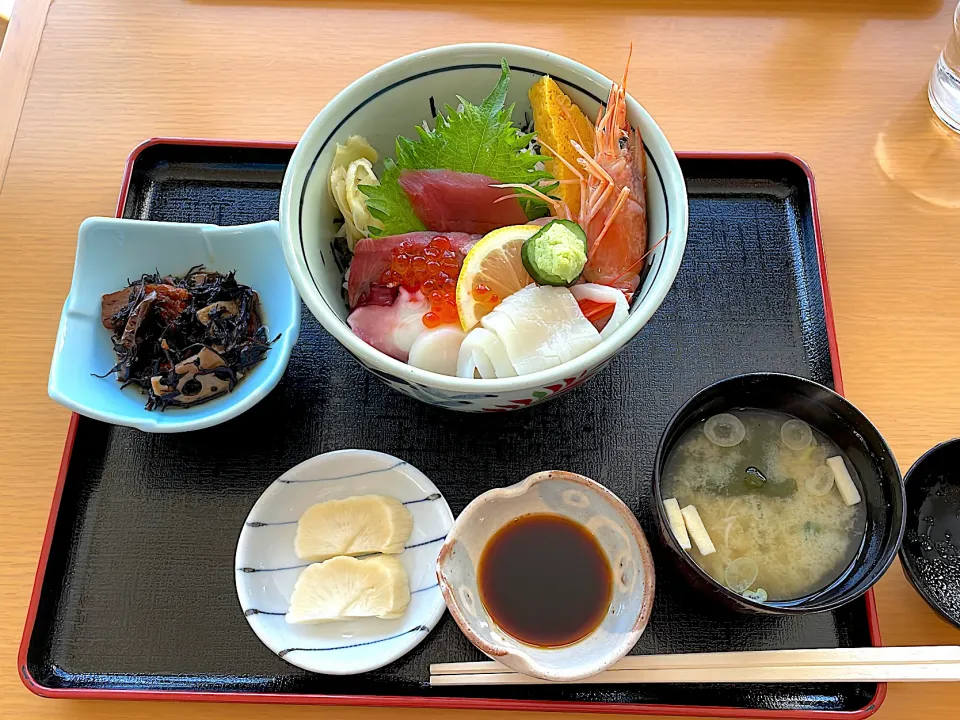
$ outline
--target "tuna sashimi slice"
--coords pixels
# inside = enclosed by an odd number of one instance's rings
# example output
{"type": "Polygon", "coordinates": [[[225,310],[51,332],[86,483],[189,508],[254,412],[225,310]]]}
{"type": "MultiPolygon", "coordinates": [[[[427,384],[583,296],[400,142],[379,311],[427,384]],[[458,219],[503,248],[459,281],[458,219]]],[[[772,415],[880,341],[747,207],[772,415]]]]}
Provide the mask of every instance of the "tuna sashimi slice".
{"type": "Polygon", "coordinates": [[[348,280],[348,300],[351,310],[364,302],[364,298],[371,292],[371,286],[378,284],[381,276],[390,266],[394,250],[405,240],[421,247],[425,246],[434,238],[442,234],[448,238],[461,263],[468,250],[480,236],[456,232],[443,232],[422,231],[384,237],[362,239],[355,245],[353,258],[350,264],[348,280]]]}
{"type": "Polygon", "coordinates": [[[497,180],[481,174],[456,172],[450,170],[436,169],[432,170],[406,170],[401,173],[399,183],[408,196],[419,219],[431,230],[476,233],[485,233],[504,226],[527,223],[527,218],[518,200],[513,198],[496,202],[498,199],[511,196],[515,190],[491,187],[497,180]]]}

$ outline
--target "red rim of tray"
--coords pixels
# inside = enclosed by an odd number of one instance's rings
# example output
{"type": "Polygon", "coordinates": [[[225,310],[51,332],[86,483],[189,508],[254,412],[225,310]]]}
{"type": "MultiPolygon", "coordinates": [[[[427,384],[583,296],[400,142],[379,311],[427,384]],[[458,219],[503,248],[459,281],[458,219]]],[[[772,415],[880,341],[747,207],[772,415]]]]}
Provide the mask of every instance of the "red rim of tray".
{"type": "MultiPolygon", "coordinates": [[[[878,683],[875,695],[862,709],[852,711],[784,710],[756,709],[716,706],[692,706],[627,703],[617,704],[565,701],[547,701],[446,697],[300,694],[71,688],[55,688],[42,685],[30,674],[27,663],[27,651],[34,627],[44,577],[60,504],[80,416],[74,412],[70,421],[18,655],[19,674],[25,686],[36,695],[47,698],[199,701],[248,703],[430,708],[597,713],[735,718],[766,718],[828,720],[860,720],[875,714],[886,697],[887,683],[878,683]]],[[[814,176],[808,165],[795,155],[781,152],[735,152],[693,151],[676,153],[679,159],[766,160],[778,159],[793,163],[804,172],[808,180],[831,363],[836,391],[843,394],[841,370],[823,249],[814,176]]],[[[133,167],[140,154],[151,146],[163,144],[292,150],[297,143],[168,137],[149,139],[133,149],[127,159],[116,210],[116,217],[122,217],[133,167]]],[[[872,646],[882,646],[874,592],[871,588],[864,596],[872,646]]]]}

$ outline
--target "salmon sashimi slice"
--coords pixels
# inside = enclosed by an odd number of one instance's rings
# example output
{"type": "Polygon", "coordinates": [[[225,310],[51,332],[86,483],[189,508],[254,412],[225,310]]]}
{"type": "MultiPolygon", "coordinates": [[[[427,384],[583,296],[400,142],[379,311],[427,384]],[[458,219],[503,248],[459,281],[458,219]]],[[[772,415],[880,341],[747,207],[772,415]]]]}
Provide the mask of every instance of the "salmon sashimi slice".
{"type": "Polygon", "coordinates": [[[484,234],[492,230],[509,225],[526,224],[527,218],[512,189],[491,187],[499,182],[495,179],[481,174],[465,173],[442,169],[406,170],[401,173],[399,183],[409,198],[417,216],[430,230],[453,231],[484,234]]]}
{"type": "MultiPolygon", "coordinates": [[[[412,243],[419,247],[424,247],[434,238],[441,235],[447,237],[461,264],[470,247],[479,239],[479,235],[456,232],[419,231],[394,236],[360,239],[355,246],[353,258],[350,264],[347,285],[349,308],[353,309],[369,301],[373,287],[378,284],[382,275],[391,265],[394,250],[405,241],[412,243]]],[[[380,301],[373,304],[387,304],[380,301]]]]}

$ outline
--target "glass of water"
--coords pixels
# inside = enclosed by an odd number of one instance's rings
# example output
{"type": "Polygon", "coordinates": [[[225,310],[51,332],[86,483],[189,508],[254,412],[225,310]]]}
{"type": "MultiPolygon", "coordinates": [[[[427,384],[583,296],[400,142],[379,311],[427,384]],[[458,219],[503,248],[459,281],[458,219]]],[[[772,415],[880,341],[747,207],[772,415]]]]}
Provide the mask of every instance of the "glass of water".
{"type": "Polygon", "coordinates": [[[953,18],[953,26],[949,39],[934,68],[929,85],[929,100],[934,111],[941,120],[956,131],[960,133],[960,3],[958,5],[953,18]]]}

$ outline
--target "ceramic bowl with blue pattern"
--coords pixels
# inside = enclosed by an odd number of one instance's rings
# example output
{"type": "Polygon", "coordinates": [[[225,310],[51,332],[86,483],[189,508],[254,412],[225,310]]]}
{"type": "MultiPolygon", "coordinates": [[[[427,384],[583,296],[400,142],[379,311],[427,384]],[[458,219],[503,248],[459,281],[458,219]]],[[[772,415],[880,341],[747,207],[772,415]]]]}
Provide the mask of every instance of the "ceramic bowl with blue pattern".
{"type": "Polygon", "coordinates": [[[452,45],[423,51],[392,61],[357,80],[333,98],[307,128],[294,152],[283,181],[280,212],[281,233],[288,270],[308,307],[323,325],[361,364],[393,388],[430,404],[466,411],[500,411],[518,409],[551,398],[581,383],[600,369],[640,331],[663,301],[680,267],[688,230],[688,203],[684,181],[675,153],[648,112],[628,95],[628,120],[640,130],[646,151],[648,240],[650,246],[666,237],[649,256],[649,269],[632,305],[629,319],[593,350],[551,369],[513,378],[486,380],[451,377],[421,370],[382,353],[356,336],[346,323],[348,309],[342,296],[343,268],[338,265],[332,248],[339,213],[326,188],[336,146],[352,135],[364,136],[382,157],[394,157],[397,136],[412,136],[414,127],[431,117],[431,106],[458,105],[457,95],[478,103],[499,80],[501,59],[506,58],[512,71],[506,104],[515,103],[514,122],[533,116],[527,90],[543,75],[550,75],[589,117],[595,117],[611,86],[611,80],[584,65],[555,53],[529,47],[489,43],[452,45]]]}
{"type": "Polygon", "coordinates": [[[255,405],[275,387],[284,372],[299,334],[301,313],[299,296],[285,268],[275,221],[236,227],[90,217],[80,225],[72,286],[63,308],[54,349],[48,385],[49,397],[73,411],[108,423],[133,427],[148,432],[165,433],[189,431],[213,426],[236,416],[255,405]],[[99,378],[116,364],[110,332],[101,325],[101,296],[119,290],[145,273],[182,275],[198,264],[222,273],[236,271],[238,281],[253,288],[259,294],[262,314],[270,338],[280,334],[264,358],[231,391],[200,405],[149,411],[145,409],[146,396],[136,387],[122,388],[113,375],[99,378]]]}

